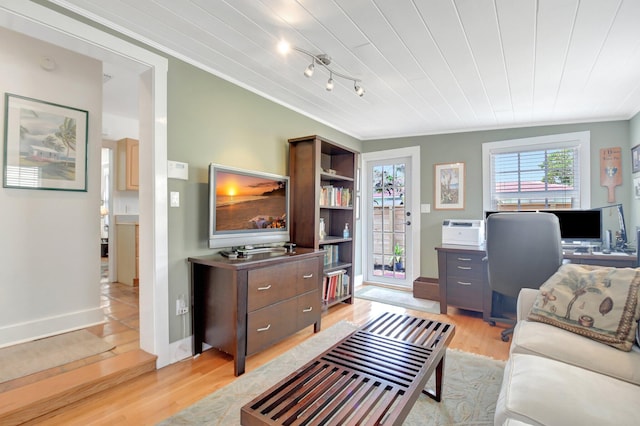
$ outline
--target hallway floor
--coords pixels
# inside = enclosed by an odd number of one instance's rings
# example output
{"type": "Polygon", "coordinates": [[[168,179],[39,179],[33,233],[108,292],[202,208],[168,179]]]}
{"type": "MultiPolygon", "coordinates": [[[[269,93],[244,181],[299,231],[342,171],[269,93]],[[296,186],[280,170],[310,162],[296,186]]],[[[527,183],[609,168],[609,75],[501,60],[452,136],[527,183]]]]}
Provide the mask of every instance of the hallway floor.
{"type": "Polygon", "coordinates": [[[101,306],[103,310],[105,322],[85,329],[115,346],[112,350],[87,358],[57,367],[46,370],[6,382],[0,384],[0,393],[10,390],[54,376],[58,374],[130,351],[139,349],[139,288],[119,283],[107,283],[105,264],[107,259],[103,257],[102,261],[103,267],[100,285],[101,289],[101,306]]]}

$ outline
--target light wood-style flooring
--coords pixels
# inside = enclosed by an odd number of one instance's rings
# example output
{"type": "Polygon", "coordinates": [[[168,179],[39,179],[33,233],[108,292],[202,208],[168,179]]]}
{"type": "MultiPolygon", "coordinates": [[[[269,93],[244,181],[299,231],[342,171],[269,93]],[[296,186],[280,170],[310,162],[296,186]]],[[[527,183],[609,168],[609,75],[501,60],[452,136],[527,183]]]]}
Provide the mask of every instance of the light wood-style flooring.
{"type": "MultiPolygon", "coordinates": [[[[210,350],[195,358],[191,358],[148,373],[112,388],[105,390],[31,422],[28,424],[59,425],[106,425],[121,424],[132,425],[155,424],[187,407],[234,380],[232,357],[215,350],[210,350]]],[[[492,327],[483,321],[479,314],[450,308],[446,316],[415,311],[360,299],[356,299],[353,305],[342,304],[332,308],[322,316],[322,330],[342,320],[363,324],[383,312],[390,311],[439,320],[456,324],[456,334],[450,347],[503,360],[508,358],[509,343],[502,342],[500,336],[501,326],[492,327]]],[[[102,287],[106,324],[88,329],[117,345],[112,352],[121,353],[139,349],[137,288],[115,283],[102,282],[102,287]]],[[[258,354],[248,357],[246,370],[251,371],[309,338],[313,335],[313,327],[308,327],[289,338],[258,354]]],[[[85,360],[82,362],[94,362],[97,360],[85,360]]],[[[41,374],[56,374],[49,371],[41,374]]]]}

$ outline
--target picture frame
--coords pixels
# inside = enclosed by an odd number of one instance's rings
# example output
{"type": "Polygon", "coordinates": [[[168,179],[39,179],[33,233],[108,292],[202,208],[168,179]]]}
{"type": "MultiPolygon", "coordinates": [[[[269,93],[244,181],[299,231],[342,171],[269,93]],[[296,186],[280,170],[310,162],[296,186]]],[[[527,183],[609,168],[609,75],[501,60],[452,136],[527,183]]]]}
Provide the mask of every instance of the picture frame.
{"type": "Polygon", "coordinates": [[[640,177],[635,177],[633,178],[634,198],[636,199],[640,199],[640,177]]]}
{"type": "Polygon", "coordinates": [[[640,172],[640,144],[631,148],[632,168],[632,173],[635,173],[640,172]]]}
{"type": "Polygon", "coordinates": [[[8,188],[77,191],[87,192],[87,153],[88,131],[88,111],[9,93],[5,94],[3,186],[8,188]]]}
{"type": "Polygon", "coordinates": [[[465,165],[462,161],[457,163],[437,164],[434,165],[434,175],[435,189],[434,193],[435,201],[434,205],[437,210],[447,210],[464,209],[465,191],[465,165]]]}

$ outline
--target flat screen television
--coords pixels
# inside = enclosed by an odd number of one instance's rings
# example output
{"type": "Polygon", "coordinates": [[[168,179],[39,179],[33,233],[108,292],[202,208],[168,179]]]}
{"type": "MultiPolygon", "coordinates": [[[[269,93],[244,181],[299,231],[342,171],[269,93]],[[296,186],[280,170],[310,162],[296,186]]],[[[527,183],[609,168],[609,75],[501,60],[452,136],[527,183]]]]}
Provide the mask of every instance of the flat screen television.
{"type": "Polygon", "coordinates": [[[209,167],[209,231],[208,242],[210,248],[227,248],[251,245],[259,247],[289,241],[290,237],[289,209],[290,197],[289,177],[257,171],[245,170],[212,163],[209,167]]]}
{"type": "MultiPolygon", "coordinates": [[[[567,244],[597,242],[601,241],[602,235],[602,213],[601,209],[584,210],[573,210],[568,209],[564,210],[538,210],[542,212],[552,213],[559,218],[560,231],[563,244],[567,244]]],[[[497,211],[485,211],[485,218],[495,213],[500,213],[497,211]]]]}

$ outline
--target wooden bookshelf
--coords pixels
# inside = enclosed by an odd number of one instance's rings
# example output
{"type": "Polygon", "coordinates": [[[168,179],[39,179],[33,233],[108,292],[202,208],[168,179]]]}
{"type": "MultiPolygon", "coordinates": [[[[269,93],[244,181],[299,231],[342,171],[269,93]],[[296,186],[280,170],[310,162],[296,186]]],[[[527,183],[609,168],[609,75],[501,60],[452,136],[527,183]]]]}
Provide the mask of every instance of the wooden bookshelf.
{"type": "Polygon", "coordinates": [[[289,140],[289,172],[292,190],[292,239],[298,246],[321,249],[338,246],[338,256],[323,267],[326,275],[343,269],[348,277],[349,283],[344,294],[324,301],[325,309],[340,302],[353,303],[353,261],[355,257],[354,234],[356,191],[355,181],[358,152],[316,135],[289,140]],[[325,223],[326,236],[321,240],[319,230],[321,217],[325,223]],[[345,223],[349,224],[349,236],[345,238],[343,234],[345,223]]]}

